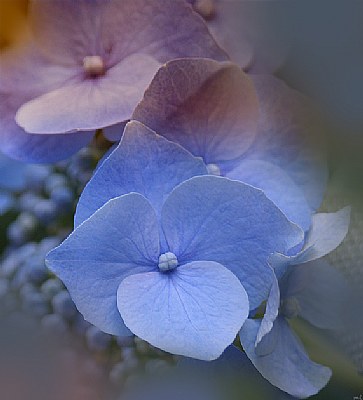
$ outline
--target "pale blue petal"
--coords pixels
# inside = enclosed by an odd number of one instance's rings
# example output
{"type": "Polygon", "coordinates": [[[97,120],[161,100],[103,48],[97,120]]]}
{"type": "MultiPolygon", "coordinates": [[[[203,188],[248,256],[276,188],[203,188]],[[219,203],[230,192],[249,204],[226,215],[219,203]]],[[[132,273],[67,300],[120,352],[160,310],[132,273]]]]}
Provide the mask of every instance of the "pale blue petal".
{"type": "Polygon", "coordinates": [[[305,398],[313,395],[319,392],[328,382],[331,376],[331,372],[329,368],[317,364],[310,360],[303,347],[299,339],[294,335],[285,319],[280,317],[275,322],[274,327],[276,338],[276,345],[273,352],[267,355],[261,356],[257,355],[255,349],[255,342],[257,333],[259,329],[260,322],[255,320],[247,320],[240,333],[240,337],[243,347],[251,361],[263,376],[274,385],[293,396],[300,398],[305,398]]]}
{"type": "Polygon", "coordinates": [[[286,256],[282,254],[276,253],[274,253],[269,259],[269,264],[272,268],[278,280],[280,280],[284,275],[292,262],[293,258],[292,256],[286,256]]]}
{"type": "Polygon", "coordinates": [[[273,275],[273,279],[269,295],[266,306],[266,310],[259,329],[257,335],[255,344],[258,350],[258,354],[266,354],[271,352],[271,342],[263,339],[273,328],[274,322],[278,316],[279,312],[280,302],[280,293],[279,284],[277,279],[275,275],[273,275]]]}
{"type": "Polygon", "coordinates": [[[316,260],[323,257],[337,248],[344,239],[348,232],[350,220],[350,207],[346,207],[335,213],[322,213],[314,214],[312,218],[312,225],[305,238],[304,245],[301,251],[294,255],[288,256],[276,253],[271,256],[269,262],[279,279],[283,276],[289,266],[301,264],[316,260]]]}
{"type": "Polygon", "coordinates": [[[227,269],[218,263],[205,261],[198,261],[180,266],[170,273],[152,272],[130,276],[121,283],[118,292],[118,307],[125,323],[132,332],[154,346],[171,353],[206,360],[212,360],[218,358],[233,341],[248,315],[249,306],[246,292],[237,278],[227,269]]]}
{"type": "Polygon", "coordinates": [[[101,165],[82,193],[75,216],[76,227],[110,199],[131,192],[142,193],[151,203],[158,214],[165,199],[173,188],[185,180],[197,175],[207,174],[206,168],[201,160],[194,157],[180,146],[165,139],[138,122],[134,121],[127,124],[121,143],[101,165]]]}
{"type": "Polygon", "coordinates": [[[348,232],[350,220],[350,207],[346,207],[334,213],[319,213],[314,215],[312,219],[312,224],[311,228],[307,234],[304,247],[301,253],[295,257],[293,263],[298,264],[315,260],[324,256],[336,249],[344,239],[348,232]]]}
{"type": "Polygon", "coordinates": [[[60,246],[49,253],[47,257],[47,265],[66,285],[78,309],[88,321],[108,333],[121,336],[130,333],[125,326],[117,308],[117,289],[123,279],[131,274],[156,270],[159,253],[159,245],[158,228],[156,216],[151,206],[144,197],[138,194],[130,194],[111,200],[75,230],[60,246]]]}
{"type": "Polygon", "coordinates": [[[305,232],[309,229],[311,221],[311,210],[302,191],[286,173],[280,168],[272,163],[260,160],[246,160],[239,162],[235,168],[225,175],[232,179],[236,179],[249,184],[255,187],[263,190],[267,197],[271,200],[282,210],[289,220],[300,226],[305,232]]]}
{"type": "Polygon", "coordinates": [[[225,178],[212,176],[193,177],[174,189],[165,203],[162,212],[162,225],[169,247],[166,251],[170,251],[177,254],[180,262],[189,262],[195,260],[206,260],[219,262],[234,273],[241,281],[249,296],[251,309],[256,308],[261,302],[267,298],[271,285],[273,273],[268,264],[268,259],[273,252],[285,252],[302,240],[302,231],[295,225],[288,221],[282,212],[264,195],[262,191],[245,184],[225,178]]]}

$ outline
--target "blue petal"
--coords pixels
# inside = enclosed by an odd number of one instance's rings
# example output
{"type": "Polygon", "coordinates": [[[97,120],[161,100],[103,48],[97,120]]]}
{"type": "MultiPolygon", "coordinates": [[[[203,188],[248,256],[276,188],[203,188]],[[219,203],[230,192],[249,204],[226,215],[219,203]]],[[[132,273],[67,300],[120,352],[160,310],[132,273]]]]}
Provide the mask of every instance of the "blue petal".
{"type": "Polygon", "coordinates": [[[175,354],[206,360],[217,359],[234,340],[238,331],[247,317],[249,307],[247,295],[239,280],[227,269],[218,263],[205,261],[198,261],[180,266],[170,273],[153,272],[130,276],[121,283],[118,292],[118,306],[125,323],[132,332],[144,340],[165,351],[175,354]]]}
{"type": "Polygon", "coordinates": [[[269,262],[279,279],[283,276],[289,266],[301,264],[316,260],[323,257],[337,248],[344,239],[348,232],[350,220],[350,207],[346,207],[335,213],[322,213],[314,214],[312,218],[312,225],[306,236],[302,250],[296,254],[288,256],[276,253],[271,256],[269,262]]]}
{"type": "Polygon", "coordinates": [[[289,220],[297,224],[306,232],[310,226],[311,220],[311,210],[302,191],[286,173],[280,168],[268,162],[259,160],[243,160],[231,171],[225,175],[232,179],[236,179],[263,190],[267,197],[271,200],[282,210],[289,220]]]}
{"type": "Polygon", "coordinates": [[[47,257],[47,265],[66,285],[77,307],[86,319],[105,332],[121,336],[129,333],[117,309],[117,289],[122,280],[131,274],[156,270],[159,253],[159,245],[158,228],[156,216],[151,206],[144,197],[138,194],[129,194],[110,201],[74,231],[60,246],[49,253],[47,257]]]}
{"type": "Polygon", "coordinates": [[[245,184],[225,178],[212,176],[193,177],[174,189],[165,203],[162,212],[162,226],[171,252],[178,255],[180,262],[187,262],[195,260],[207,260],[219,262],[234,273],[241,281],[249,296],[251,309],[258,307],[261,302],[267,298],[272,282],[272,271],[268,264],[268,259],[273,252],[285,252],[302,240],[302,231],[295,225],[288,221],[282,212],[264,195],[262,191],[245,184]]]}
{"type": "Polygon", "coordinates": [[[313,395],[319,392],[328,382],[331,376],[331,372],[329,368],[317,364],[310,360],[298,338],[294,335],[284,318],[279,317],[275,322],[274,327],[270,334],[276,335],[276,345],[273,352],[267,355],[261,356],[257,355],[255,349],[255,340],[261,322],[254,320],[247,320],[240,333],[241,342],[246,353],[252,362],[262,375],[275,386],[288,393],[299,398],[305,398],[313,395]]]}
{"type": "Polygon", "coordinates": [[[149,200],[158,214],[167,195],[180,183],[196,175],[207,174],[206,169],[202,161],[194,157],[180,146],[165,139],[138,122],[134,121],[127,124],[121,143],[101,165],[83,192],[78,205],[75,218],[76,227],[110,199],[131,192],[141,193],[149,200]]]}
{"type": "Polygon", "coordinates": [[[306,238],[304,247],[300,254],[294,258],[293,264],[297,264],[304,263],[318,259],[326,255],[338,247],[347,235],[350,221],[350,207],[346,207],[335,213],[318,213],[313,216],[311,229],[309,231],[306,238]]]}
{"type": "Polygon", "coordinates": [[[280,293],[279,284],[277,279],[275,275],[273,275],[273,279],[269,295],[266,306],[266,310],[259,329],[257,335],[255,344],[258,349],[259,354],[268,354],[271,350],[271,342],[267,340],[264,341],[263,339],[273,328],[274,322],[278,316],[280,304],[280,293]]]}

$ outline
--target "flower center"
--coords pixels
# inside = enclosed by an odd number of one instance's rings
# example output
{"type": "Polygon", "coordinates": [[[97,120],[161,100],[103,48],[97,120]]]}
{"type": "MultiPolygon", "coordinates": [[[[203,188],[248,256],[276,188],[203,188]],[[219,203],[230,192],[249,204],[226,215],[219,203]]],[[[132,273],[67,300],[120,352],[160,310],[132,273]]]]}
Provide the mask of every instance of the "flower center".
{"type": "Polygon", "coordinates": [[[178,262],[177,258],[175,254],[171,252],[166,252],[168,253],[161,254],[159,258],[159,262],[158,265],[159,269],[161,272],[165,272],[170,271],[174,269],[178,266],[178,262]]]}
{"type": "Polygon", "coordinates": [[[215,8],[214,0],[195,0],[194,7],[194,8],[203,18],[207,20],[212,18],[215,14],[216,9],[215,8]]]}
{"type": "Polygon", "coordinates": [[[105,71],[105,67],[103,59],[99,56],[85,56],[83,60],[83,67],[86,74],[91,77],[97,77],[103,75],[105,71]]]}
{"type": "Polygon", "coordinates": [[[282,301],[281,306],[281,312],[286,318],[290,319],[294,318],[298,316],[301,310],[301,308],[298,299],[295,297],[289,297],[282,301]]]}
{"type": "Polygon", "coordinates": [[[221,176],[221,172],[219,166],[216,164],[211,163],[206,165],[207,170],[210,175],[221,176]]]}

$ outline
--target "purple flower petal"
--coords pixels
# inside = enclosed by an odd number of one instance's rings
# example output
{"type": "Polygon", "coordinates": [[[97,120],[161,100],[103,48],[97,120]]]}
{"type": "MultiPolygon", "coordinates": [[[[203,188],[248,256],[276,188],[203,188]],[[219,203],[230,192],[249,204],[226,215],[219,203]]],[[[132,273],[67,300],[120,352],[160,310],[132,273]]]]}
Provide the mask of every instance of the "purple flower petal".
{"type": "Polygon", "coordinates": [[[54,0],[45,2],[41,0],[32,0],[32,25],[37,40],[43,51],[56,62],[63,65],[82,65],[84,57],[88,56],[97,55],[105,59],[107,65],[112,66],[118,63],[124,58],[136,53],[150,55],[162,63],[175,58],[188,57],[207,57],[219,60],[226,60],[226,55],[216,44],[209,32],[203,20],[182,0],[167,1],[163,0],[76,0],[54,0]]]}
{"type": "Polygon", "coordinates": [[[141,100],[144,90],[160,66],[151,56],[136,54],[127,58],[109,70],[104,77],[89,79],[61,87],[42,96],[34,99],[21,106],[17,113],[16,118],[17,123],[29,133],[62,133],[76,131],[89,131],[105,126],[113,125],[121,121],[128,119],[137,103],[141,100]]]}
{"type": "Polygon", "coordinates": [[[185,59],[172,61],[159,70],[147,91],[142,101],[134,112],[133,117],[167,138],[180,144],[196,156],[202,157],[206,164],[211,163],[215,164],[234,159],[244,154],[254,140],[258,115],[258,102],[253,86],[249,78],[235,65],[228,63],[220,63],[210,60],[191,60],[185,59]]]}
{"type": "Polygon", "coordinates": [[[24,103],[48,90],[52,90],[60,85],[73,81],[76,73],[74,70],[69,70],[49,64],[37,51],[33,45],[28,43],[25,47],[1,55],[0,64],[0,149],[9,156],[27,162],[54,162],[66,158],[87,144],[93,136],[93,132],[85,132],[81,134],[63,135],[59,137],[45,134],[41,136],[28,134],[15,123],[15,115],[19,107],[24,103]]]}

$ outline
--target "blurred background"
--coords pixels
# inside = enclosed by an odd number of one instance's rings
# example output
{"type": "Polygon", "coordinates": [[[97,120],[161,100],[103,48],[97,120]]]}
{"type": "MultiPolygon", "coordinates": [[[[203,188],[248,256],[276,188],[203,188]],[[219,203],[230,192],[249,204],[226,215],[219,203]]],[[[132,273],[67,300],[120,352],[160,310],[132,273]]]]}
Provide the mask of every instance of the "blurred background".
{"type": "MultiPolygon", "coordinates": [[[[110,145],[99,135],[91,146],[65,162],[50,166],[26,166],[0,156],[0,248],[1,252],[0,285],[0,315],[2,320],[0,330],[0,398],[6,400],[105,399],[118,393],[120,386],[132,382],[135,372],[142,369],[148,371],[161,370],[175,362],[173,358],[136,339],[125,340],[104,334],[85,322],[77,312],[69,296],[59,281],[48,273],[44,264],[44,254],[64,238],[72,228],[72,217],[77,198],[100,158],[110,145]]],[[[357,297],[357,325],[336,337],[324,335],[303,322],[297,321],[294,327],[299,333],[313,360],[329,366],[333,369],[333,378],[327,387],[314,397],[318,400],[353,399],[363,394],[363,328],[362,322],[363,272],[363,2],[359,0],[249,1],[227,0],[233,12],[227,14],[229,26],[234,26],[233,47],[244,46],[246,70],[274,73],[295,88],[311,97],[320,113],[322,120],[321,133],[325,140],[330,172],[330,183],[322,211],[334,211],[347,204],[352,204],[352,222],[348,236],[340,247],[326,258],[331,265],[343,273],[357,297]],[[238,2],[238,13],[234,6],[238,2]]],[[[0,52],[27,38],[26,14],[27,0],[0,0],[0,52]]],[[[269,391],[262,393],[258,381],[244,393],[243,399],[273,399],[269,391]]],[[[202,10],[202,14],[211,22],[213,15],[202,10]]]]}

